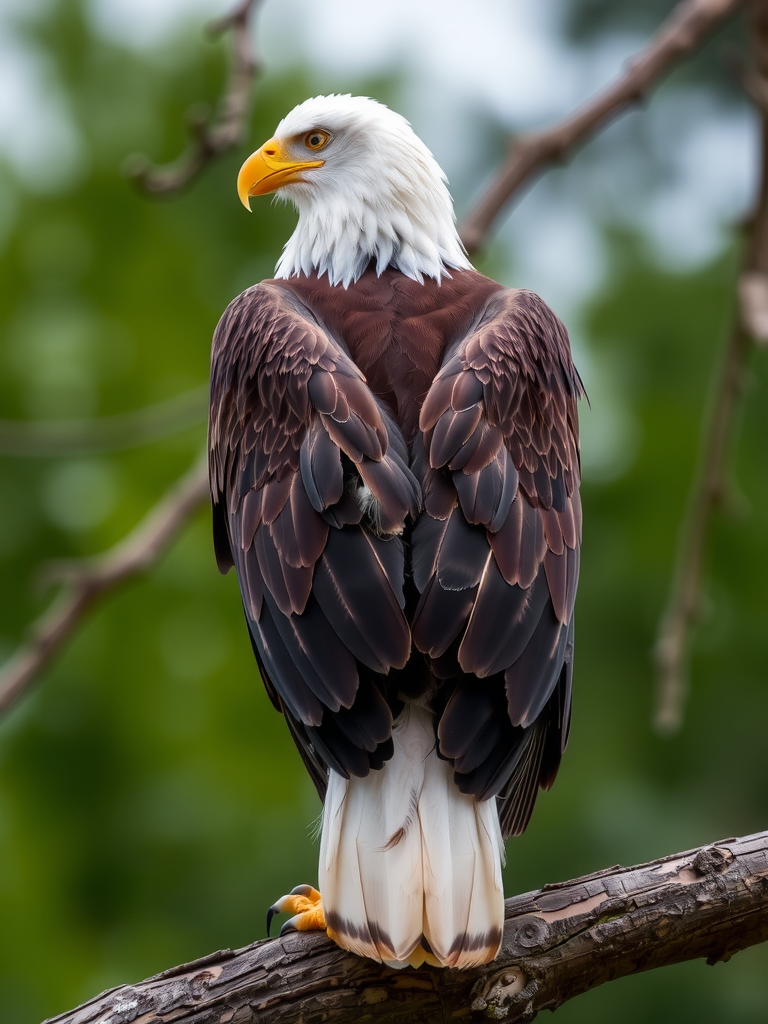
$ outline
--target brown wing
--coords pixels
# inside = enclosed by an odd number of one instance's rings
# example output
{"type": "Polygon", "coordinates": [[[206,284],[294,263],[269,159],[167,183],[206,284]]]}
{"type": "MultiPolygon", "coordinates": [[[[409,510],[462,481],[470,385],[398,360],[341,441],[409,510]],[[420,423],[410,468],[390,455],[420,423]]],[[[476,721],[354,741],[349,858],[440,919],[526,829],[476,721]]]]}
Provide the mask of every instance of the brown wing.
{"type": "Polygon", "coordinates": [[[407,517],[417,515],[421,500],[420,487],[407,465],[403,438],[370,391],[359,369],[292,293],[276,284],[259,284],[230,304],[217,328],[213,345],[209,446],[216,552],[222,572],[235,565],[254,648],[271,699],[287,718],[293,736],[322,797],[327,765],[343,775],[365,775],[391,755],[391,712],[384,695],[384,675],[406,663],[411,649],[410,630],[403,611],[404,554],[400,537],[407,517]]]}
{"type": "Polygon", "coordinates": [[[554,779],[567,737],[570,713],[574,603],[579,564],[581,521],[576,401],[582,390],[562,324],[538,297],[527,291],[501,291],[491,299],[478,325],[448,356],[425,399],[419,423],[424,436],[424,464],[414,463],[424,485],[425,510],[413,532],[413,576],[421,597],[413,620],[413,642],[431,658],[434,674],[446,680],[438,737],[440,754],[453,762],[458,788],[485,798],[498,794],[504,835],[521,833],[527,823],[539,786],[549,787],[554,779]]]}

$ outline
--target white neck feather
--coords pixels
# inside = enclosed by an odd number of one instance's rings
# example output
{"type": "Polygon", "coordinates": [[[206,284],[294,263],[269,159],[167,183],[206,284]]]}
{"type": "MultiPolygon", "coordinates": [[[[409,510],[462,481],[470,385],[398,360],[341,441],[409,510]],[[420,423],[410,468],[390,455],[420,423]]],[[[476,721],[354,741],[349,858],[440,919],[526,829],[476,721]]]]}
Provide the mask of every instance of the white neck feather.
{"type": "Polygon", "coordinates": [[[371,261],[375,261],[377,274],[381,274],[390,264],[409,277],[420,282],[427,276],[440,281],[447,268],[466,269],[471,267],[451,217],[439,219],[426,203],[413,202],[417,210],[377,209],[361,196],[348,198],[334,217],[329,210],[315,205],[299,210],[299,222],[277,265],[276,278],[287,278],[316,271],[320,276],[327,273],[330,284],[347,286],[359,278],[371,261]]]}
{"type": "Polygon", "coordinates": [[[325,166],[308,172],[306,184],[287,185],[279,191],[292,201],[299,213],[299,222],[277,265],[276,276],[282,279],[309,273],[327,274],[331,284],[347,286],[357,280],[373,260],[379,275],[390,265],[420,283],[425,276],[439,281],[449,270],[472,268],[457,232],[452,202],[440,167],[405,119],[372,100],[353,97],[327,97],[309,101],[294,111],[278,126],[278,135],[290,133],[305,121],[334,127],[334,114],[341,126],[328,149],[325,166]],[[326,104],[322,121],[313,107],[322,99],[326,104]],[[338,101],[338,109],[327,109],[329,99],[338,101]]]}

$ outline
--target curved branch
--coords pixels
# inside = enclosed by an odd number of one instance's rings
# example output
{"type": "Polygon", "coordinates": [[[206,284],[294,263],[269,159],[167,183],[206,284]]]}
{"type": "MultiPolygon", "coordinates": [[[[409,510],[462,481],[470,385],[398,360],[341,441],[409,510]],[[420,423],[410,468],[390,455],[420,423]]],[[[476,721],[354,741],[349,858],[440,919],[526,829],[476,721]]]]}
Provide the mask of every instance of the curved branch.
{"type": "Polygon", "coordinates": [[[768,831],[740,839],[731,839],[635,867],[610,869],[507,900],[503,949],[498,959],[483,969],[464,971],[429,969],[396,971],[342,951],[323,935],[294,933],[276,940],[264,940],[237,951],[225,950],[163,973],[140,984],[113,989],[74,1010],[51,1019],[48,1024],[215,1024],[271,1024],[333,1019],[338,1024],[369,1018],[382,1024],[478,1017],[511,1022],[532,1019],[541,1009],[553,1009],[581,993],[613,979],[649,969],[702,957],[709,963],[727,959],[741,949],[768,940],[768,831]]]}
{"type": "Polygon", "coordinates": [[[678,62],[697,48],[707,35],[744,4],[744,0],[682,0],[676,7],[646,49],[629,62],[625,73],[616,83],[600,92],[577,111],[549,129],[517,138],[506,161],[461,226],[460,233],[468,252],[475,252],[483,245],[495,221],[506,205],[548,164],[562,159],[594,132],[605,127],[629,106],[642,100],[650,89],[678,62]]]}
{"type": "Polygon", "coordinates": [[[711,525],[716,509],[724,506],[727,493],[726,464],[740,400],[744,392],[747,361],[754,342],[765,344],[763,333],[768,331],[768,312],[765,306],[768,276],[768,107],[764,104],[768,90],[768,9],[764,3],[755,3],[752,8],[753,52],[754,66],[751,93],[761,109],[760,187],[748,234],[739,287],[739,301],[735,318],[725,342],[721,364],[716,368],[710,401],[704,417],[699,447],[697,472],[688,497],[687,511],[681,528],[675,567],[666,609],[659,625],[654,654],[657,670],[657,682],[654,724],[661,734],[673,734],[681,725],[688,686],[687,665],[690,634],[700,615],[702,582],[711,525]]]}
{"type": "Polygon", "coordinates": [[[0,672],[0,713],[4,712],[31,684],[76,629],[95,601],[132,577],[146,570],[157,560],[189,518],[208,499],[209,492],[206,465],[200,461],[174,485],[138,526],[114,547],[101,555],[83,562],[53,566],[48,575],[63,583],[62,591],[54,603],[30,628],[30,637],[5,664],[0,672]]]}
{"type": "Polygon", "coordinates": [[[701,615],[701,594],[710,529],[715,511],[724,505],[727,492],[726,462],[738,406],[744,391],[746,360],[752,346],[750,338],[740,323],[735,323],[728,337],[722,364],[717,368],[712,399],[705,415],[698,455],[698,470],[688,498],[688,510],[681,527],[675,567],[666,609],[660,621],[653,654],[657,672],[654,726],[661,735],[673,735],[681,727],[688,688],[688,657],[691,632],[701,615]]]}
{"type": "Polygon", "coordinates": [[[120,414],[84,420],[49,420],[27,421],[0,420],[0,454],[10,457],[29,458],[93,455],[119,451],[162,440],[206,421],[208,401],[208,385],[203,385],[190,391],[146,407],[120,414]]]}
{"type": "Polygon", "coordinates": [[[244,134],[250,107],[252,84],[261,71],[261,62],[252,50],[249,30],[251,14],[263,0],[242,0],[230,14],[208,25],[209,34],[215,37],[231,29],[233,37],[233,56],[227,87],[219,106],[218,118],[214,124],[206,112],[201,114],[199,106],[191,109],[189,119],[192,141],[190,148],[175,162],[162,166],[153,166],[143,157],[137,156],[130,159],[127,172],[145,192],[156,195],[176,192],[188,185],[211,161],[240,142],[244,134]]]}

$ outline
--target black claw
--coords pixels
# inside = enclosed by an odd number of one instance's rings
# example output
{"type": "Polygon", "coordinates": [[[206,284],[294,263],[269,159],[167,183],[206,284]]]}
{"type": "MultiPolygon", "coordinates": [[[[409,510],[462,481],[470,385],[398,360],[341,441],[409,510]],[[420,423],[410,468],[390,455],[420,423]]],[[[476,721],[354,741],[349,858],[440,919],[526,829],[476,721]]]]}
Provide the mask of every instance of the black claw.
{"type": "Polygon", "coordinates": [[[282,926],[280,932],[281,937],[292,932],[297,932],[298,930],[291,920],[287,920],[282,926]]]}
{"type": "Polygon", "coordinates": [[[270,933],[271,923],[274,917],[278,912],[275,906],[270,906],[267,912],[266,923],[266,929],[267,937],[270,937],[270,933]]]}

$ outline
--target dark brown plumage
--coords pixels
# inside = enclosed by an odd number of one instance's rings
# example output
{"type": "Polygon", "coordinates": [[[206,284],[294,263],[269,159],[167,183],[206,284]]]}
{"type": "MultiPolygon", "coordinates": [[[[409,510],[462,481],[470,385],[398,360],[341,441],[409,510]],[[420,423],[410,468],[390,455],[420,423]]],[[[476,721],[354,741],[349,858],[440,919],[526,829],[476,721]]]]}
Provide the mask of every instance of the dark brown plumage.
{"type": "Polygon", "coordinates": [[[504,836],[524,830],[539,787],[552,785],[566,741],[570,718],[574,607],[581,531],[576,401],[582,391],[562,324],[533,292],[505,289],[472,270],[455,270],[439,284],[428,278],[422,284],[389,267],[379,277],[371,268],[346,289],[315,275],[263,282],[234,299],[219,323],[213,345],[209,446],[216,552],[222,572],[235,565],[254,648],[269,695],[285,719],[322,798],[329,767],[344,776],[364,776],[392,756],[391,725],[406,701],[425,697],[436,714],[437,753],[452,763],[458,789],[482,798],[497,796],[504,836]]]}

